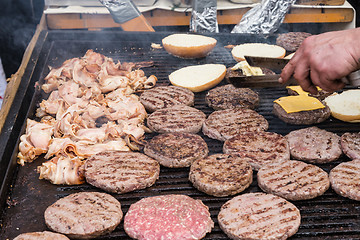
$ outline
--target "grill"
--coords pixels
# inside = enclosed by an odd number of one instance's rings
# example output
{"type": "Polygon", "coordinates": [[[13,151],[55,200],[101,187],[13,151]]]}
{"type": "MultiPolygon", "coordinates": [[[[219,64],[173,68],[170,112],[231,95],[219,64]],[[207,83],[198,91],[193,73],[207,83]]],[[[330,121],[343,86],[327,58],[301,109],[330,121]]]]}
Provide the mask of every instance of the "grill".
{"type": "MultiPolygon", "coordinates": [[[[79,191],[102,191],[87,184],[76,186],[57,186],[43,180],[39,180],[35,168],[45,160],[40,157],[34,162],[21,167],[16,165],[16,156],[18,149],[19,138],[25,129],[25,121],[27,117],[34,119],[35,109],[42,98],[46,97],[39,89],[34,87],[38,80],[40,84],[49,71],[48,66],[59,67],[66,59],[83,56],[88,49],[92,49],[109,57],[123,62],[154,61],[155,66],[143,69],[147,76],[153,74],[157,76],[159,80],[158,84],[169,85],[168,76],[174,70],[190,65],[209,63],[222,63],[229,67],[235,64],[230,52],[225,46],[231,44],[238,44],[248,42],[256,42],[275,43],[275,36],[266,37],[238,34],[211,34],[219,41],[216,47],[205,59],[187,60],[177,58],[170,55],[163,49],[151,49],[151,43],[161,43],[161,39],[171,33],[133,33],[106,31],[102,32],[77,31],[43,31],[40,35],[18,91],[12,108],[0,137],[1,144],[0,149],[1,162],[0,175],[2,181],[1,196],[1,207],[2,211],[1,226],[2,239],[11,239],[21,233],[46,230],[43,214],[47,207],[60,198],[79,191]]],[[[300,229],[291,239],[360,239],[360,203],[337,195],[333,190],[329,189],[324,195],[311,200],[293,202],[300,210],[302,218],[300,229]]],[[[221,205],[233,197],[216,198],[200,192],[194,188],[188,180],[188,168],[174,169],[161,167],[160,179],[151,187],[146,189],[119,195],[113,194],[121,203],[124,214],[131,204],[145,197],[166,194],[185,194],[196,199],[202,200],[209,208],[215,227],[212,232],[206,235],[205,239],[227,239],[226,235],[221,231],[217,222],[217,216],[221,205]]],[[[269,131],[284,135],[293,130],[305,127],[286,124],[272,114],[272,101],[277,98],[288,94],[284,88],[255,88],[260,96],[260,105],[257,111],[269,121],[269,131]]],[[[340,135],[346,132],[360,132],[360,125],[356,124],[345,123],[332,118],[316,126],[340,135]]],[[[204,99],[206,92],[196,93],[195,107],[209,115],[213,110],[206,105],[204,99]]],[[[97,239],[129,239],[123,229],[123,222],[112,233],[97,239]]],[[[222,152],[222,142],[208,138],[200,133],[207,143],[211,154],[222,152]]],[[[342,161],[348,161],[348,157],[342,156],[339,160],[332,163],[319,166],[327,172],[342,161]]],[[[254,181],[244,193],[262,191],[257,185],[256,172],[254,172],[254,181]]],[[[149,139],[155,134],[148,134],[145,138],[149,139]]],[[[225,80],[220,84],[226,84],[225,80]]]]}

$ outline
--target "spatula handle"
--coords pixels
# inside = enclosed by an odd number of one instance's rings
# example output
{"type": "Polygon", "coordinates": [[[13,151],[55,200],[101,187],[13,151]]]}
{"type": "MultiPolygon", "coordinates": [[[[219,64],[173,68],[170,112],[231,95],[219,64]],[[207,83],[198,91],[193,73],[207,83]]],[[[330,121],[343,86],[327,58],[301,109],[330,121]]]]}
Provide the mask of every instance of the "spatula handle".
{"type": "Polygon", "coordinates": [[[347,76],[341,79],[345,84],[349,84],[349,85],[357,87],[360,86],[360,69],[351,73],[347,76]]]}

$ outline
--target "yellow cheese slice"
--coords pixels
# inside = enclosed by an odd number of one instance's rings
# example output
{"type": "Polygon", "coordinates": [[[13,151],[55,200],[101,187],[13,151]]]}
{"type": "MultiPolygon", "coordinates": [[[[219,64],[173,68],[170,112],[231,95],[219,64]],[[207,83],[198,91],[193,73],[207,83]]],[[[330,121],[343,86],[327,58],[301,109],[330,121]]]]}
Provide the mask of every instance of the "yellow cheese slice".
{"type": "MultiPolygon", "coordinates": [[[[295,85],[297,86],[287,86],[286,88],[290,89],[299,94],[300,95],[309,95],[309,92],[304,91],[301,87],[300,85],[295,85]]],[[[317,87],[317,90],[319,91],[323,90],[319,87],[317,87]]]]}
{"type": "Polygon", "coordinates": [[[317,98],[306,96],[308,95],[299,94],[301,95],[281,97],[275,100],[274,102],[279,104],[287,113],[291,113],[303,111],[308,111],[325,108],[325,107],[317,98]]]}

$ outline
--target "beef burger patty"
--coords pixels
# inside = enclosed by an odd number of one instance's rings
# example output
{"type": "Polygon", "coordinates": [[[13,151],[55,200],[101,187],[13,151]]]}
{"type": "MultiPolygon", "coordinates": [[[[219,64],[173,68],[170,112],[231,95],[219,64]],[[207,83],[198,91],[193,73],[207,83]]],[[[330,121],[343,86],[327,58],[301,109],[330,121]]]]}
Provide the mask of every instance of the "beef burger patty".
{"type": "Polygon", "coordinates": [[[343,152],[351,159],[360,159],[360,132],[356,133],[345,132],[341,137],[341,147],[343,152]]]}
{"type": "Polygon", "coordinates": [[[330,108],[325,104],[324,103],[325,108],[317,109],[313,110],[296,112],[288,113],[277,103],[273,103],[273,113],[281,120],[287,123],[297,125],[310,125],[320,123],[324,121],[330,117],[331,113],[330,108]]]}
{"type": "Polygon", "coordinates": [[[330,171],[329,176],[332,189],[338,194],[345,197],[355,200],[360,201],[360,190],[359,186],[360,180],[360,159],[356,159],[351,161],[341,163],[330,171]]]}
{"type": "Polygon", "coordinates": [[[232,195],[242,192],[252,184],[252,170],[250,164],[240,156],[228,154],[214,154],[205,158],[196,160],[191,166],[189,175],[189,179],[197,189],[209,195],[220,197],[232,195]]]}
{"type": "Polygon", "coordinates": [[[160,239],[167,240],[176,240],[199,239],[203,238],[214,227],[214,223],[212,220],[207,206],[203,204],[201,200],[196,200],[185,195],[164,195],[158,196],[144,198],[137,202],[131,205],[124,218],[124,228],[126,233],[132,238],[137,239],[156,240],[160,239]]]}
{"type": "Polygon", "coordinates": [[[85,163],[85,177],[87,182],[92,185],[108,192],[117,193],[124,193],[149,187],[155,183],[159,176],[160,170],[159,162],[141,153],[135,152],[109,151],[105,151],[94,155],[87,159],[85,163]]]}
{"type": "Polygon", "coordinates": [[[194,93],[190,90],[182,87],[172,86],[161,86],[150,89],[143,92],[140,96],[140,101],[148,112],[153,112],[159,109],[163,109],[164,108],[169,107],[180,104],[184,104],[190,106],[194,105],[194,93]]]}
{"type": "Polygon", "coordinates": [[[285,137],[279,134],[271,132],[249,132],[247,133],[243,133],[236,135],[231,138],[227,139],[224,143],[223,148],[223,152],[228,154],[235,153],[241,156],[246,158],[254,170],[258,170],[263,166],[270,163],[278,162],[290,159],[290,152],[288,143],[285,137]]]}
{"type": "Polygon", "coordinates": [[[155,136],[145,145],[144,149],[144,153],[158,161],[162,165],[166,167],[174,168],[181,167],[189,167],[195,160],[203,158],[207,156],[209,152],[208,147],[206,143],[199,135],[191,133],[183,133],[179,132],[177,133],[166,133],[155,136]]]}
{"type": "Polygon", "coordinates": [[[336,134],[319,128],[314,126],[302,129],[291,131],[286,137],[289,143],[290,151],[291,156],[295,159],[304,161],[312,163],[316,163],[321,164],[331,162],[339,158],[342,153],[340,142],[340,137],[336,134]]]}
{"type": "Polygon", "coordinates": [[[251,132],[255,132],[266,131],[269,125],[266,119],[255,111],[250,109],[242,108],[233,108],[231,109],[221,110],[215,111],[208,116],[203,125],[202,131],[206,135],[211,138],[219,140],[224,141],[240,133],[251,132]]]}
{"type": "Polygon", "coordinates": [[[185,132],[196,133],[200,131],[203,123],[205,121],[206,117],[205,113],[195,108],[184,105],[176,105],[171,107],[161,109],[156,111],[149,115],[147,120],[147,124],[150,129],[155,132],[161,133],[176,132],[185,132]]]}
{"type": "MultiPolygon", "coordinates": [[[[325,100],[324,99],[334,93],[330,92],[328,92],[322,89],[318,89],[318,92],[316,94],[308,93],[308,96],[314,97],[320,100],[321,101],[325,100]]],[[[295,96],[299,95],[298,93],[290,88],[286,89],[288,90],[288,94],[290,95],[294,95],[295,96]]]]}
{"type": "Polygon", "coordinates": [[[229,238],[234,239],[244,239],[251,240],[266,239],[281,240],[286,239],[295,234],[299,228],[301,219],[300,212],[295,205],[280,197],[275,195],[263,193],[250,193],[237,196],[226,202],[221,208],[218,217],[219,225],[229,238]]]}
{"type": "Polygon", "coordinates": [[[257,174],[258,186],[264,191],[284,198],[288,200],[305,200],[314,198],[325,193],[330,185],[328,174],[320,168],[314,165],[299,161],[289,160],[278,163],[268,164],[260,169],[257,174]]]}
{"type": "Polygon", "coordinates": [[[294,52],[298,49],[301,44],[305,39],[306,38],[312,35],[312,34],[305,32],[287,32],[289,33],[285,33],[279,34],[276,40],[276,44],[286,49],[287,51],[294,52]]]}
{"type": "Polygon", "coordinates": [[[44,214],[46,226],[53,231],[67,235],[69,238],[80,239],[90,239],[112,232],[120,222],[123,216],[120,202],[110,195],[105,193],[95,192],[79,192],[60,199],[46,209],[44,214]]]}
{"type": "Polygon", "coordinates": [[[24,233],[19,235],[12,240],[69,240],[69,238],[62,234],[50,232],[51,231],[44,231],[42,232],[38,232],[24,233]]]}
{"type": "Polygon", "coordinates": [[[230,84],[220,86],[213,89],[209,90],[205,97],[205,101],[207,105],[216,110],[220,110],[232,108],[237,107],[242,107],[247,108],[254,109],[258,106],[259,102],[259,95],[255,92],[249,88],[237,88],[230,84]]]}

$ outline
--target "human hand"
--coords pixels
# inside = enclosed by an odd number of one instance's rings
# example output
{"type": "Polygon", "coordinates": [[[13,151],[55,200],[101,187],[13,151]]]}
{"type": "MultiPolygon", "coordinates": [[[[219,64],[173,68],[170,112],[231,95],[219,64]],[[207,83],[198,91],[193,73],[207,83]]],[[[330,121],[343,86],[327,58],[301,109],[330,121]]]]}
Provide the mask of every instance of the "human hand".
{"type": "Polygon", "coordinates": [[[326,91],[332,92],[343,88],[344,84],[341,80],[341,78],[345,77],[352,72],[360,68],[360,28],[331,32],[311,36],[305,39],[291,60],[283,69],[280,77],[279,82],[284,83],[292,76],[296,79],[303,90],[315,94],[317,93],[316,85],[326,91]]]}

